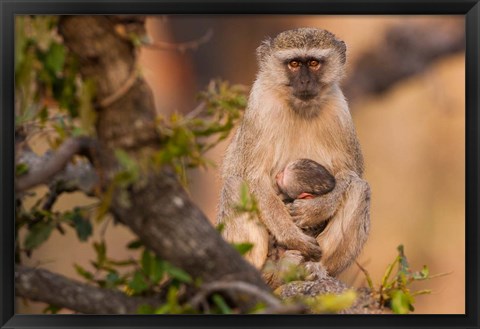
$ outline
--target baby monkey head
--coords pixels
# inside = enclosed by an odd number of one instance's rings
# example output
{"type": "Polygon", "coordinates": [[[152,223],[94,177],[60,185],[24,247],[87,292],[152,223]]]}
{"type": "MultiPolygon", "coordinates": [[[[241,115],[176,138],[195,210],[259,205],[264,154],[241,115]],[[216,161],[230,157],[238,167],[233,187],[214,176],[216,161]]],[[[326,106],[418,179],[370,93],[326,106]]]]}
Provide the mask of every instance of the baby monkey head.
{"type": "Polygon", "coordinates": [[[266,83],[274,86],[282,95],[286,97],[294,108],[311,105],[317,105],[330,90],[332,86],[340,81],[344,74],[344,66],[346,59],[346,46],[344,42],[336,38],[335,35],[325,30],[313,28],[300,28],[283,32],[274,38],[265,40],[257,49],[257,57],[260,68],[259,78],[264,78],[266,83]]]}

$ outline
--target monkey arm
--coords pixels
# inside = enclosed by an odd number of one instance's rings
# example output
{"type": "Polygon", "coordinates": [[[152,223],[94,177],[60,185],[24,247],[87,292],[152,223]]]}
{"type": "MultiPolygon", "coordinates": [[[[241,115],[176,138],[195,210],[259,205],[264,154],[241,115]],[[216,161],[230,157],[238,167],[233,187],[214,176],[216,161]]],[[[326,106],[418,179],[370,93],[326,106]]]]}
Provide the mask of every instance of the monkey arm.
{"type": "Polygon", "coordinates": [[[302,254],[314,259],[318,259],[321,255],[321,251],[315,239],[305,234],[295,224],[292,220],[283,202],[276,194],[274,189],[269,181],[264,179],[249,183],[257,200],[259,207],[261,220],[270,232],[277,240],[281,244],[287,247],[288,249],[299,250],[302,254]]]}
{"type": "Polygon", "coordinates": [[[312,228],[317,226],[332,217],[339,208],[346,190],[347,190],[352,180],[352,177],[358,177],[357,173],[351,172],[337,174],[336,178],[336,184],[334,188],[331,192],[315,198],[309,199],[297,199],[295,200],[287,206],[290,214],[296,225],[301,228],[312,228]]]}

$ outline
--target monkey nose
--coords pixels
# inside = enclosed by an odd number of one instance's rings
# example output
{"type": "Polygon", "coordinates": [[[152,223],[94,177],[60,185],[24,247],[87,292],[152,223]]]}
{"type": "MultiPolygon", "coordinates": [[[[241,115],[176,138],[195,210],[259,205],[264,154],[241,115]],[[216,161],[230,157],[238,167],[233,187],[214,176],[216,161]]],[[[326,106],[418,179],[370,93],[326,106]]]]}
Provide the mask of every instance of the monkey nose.
{"type": "Polygon", "coordinates": [[[280,172],[275,176],[277,182],[282,182],[283,180],[283,172],[284,171],[280,172]]]}

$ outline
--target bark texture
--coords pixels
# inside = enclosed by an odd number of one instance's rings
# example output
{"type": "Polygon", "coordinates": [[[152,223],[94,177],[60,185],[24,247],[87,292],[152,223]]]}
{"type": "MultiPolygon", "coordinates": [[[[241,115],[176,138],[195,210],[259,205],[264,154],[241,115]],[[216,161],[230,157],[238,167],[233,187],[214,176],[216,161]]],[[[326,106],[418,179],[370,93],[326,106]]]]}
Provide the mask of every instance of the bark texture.
{"type": "MultiPolygon", "coordinates": [[[[129,202],[126,206],[119,190],[114,193],[111,210],[117,220],[128,226],[146,245],[160,257],[183,269],[196,278],[201,278],[204,283],[216,281],[243,281],[254,284],[264,291],[270,291],[258,272],[251,266],[228,244],[224,241],[202,212],[192,203],[174,175],[165,169],[145,173],[140,182],[127,190],[129,202]]],[[[143,79],[137,78],[129,89],[122,88],[136,71],[136,53],[130,42],[115,32],[116,20],[103,16],[64,16],[60,21],[59,29],[67,46],[81,59],[81,72],[84,78],[94,79],[97,89],[98,104],[112,95],[118,95],[116,100],[110,101],[110,105],[98,109],[97,135],[102,149],[99,161],[100,171],[111,175],[116,172],[118,166],[112,153],[115,148],[123,149],[136,159],[140,159],[146,149],[158,147],[161,138],[155,129],[154,120],[155,116],[153,98],[150,90],[143,79]]],[[[253,295],[237,294],[234,298],[240,305],[249,306],[259,300],[253,295]]],[[[139,22],[139,27],[143,27],[143,22],[139,22]]]]}
{"type": "Polygon", "coordinates": [[[138,312],[138,308],[143,305],[148,305],[152,307],[159,306],[160,302],[154,299],[135,297],[128,296],[118,291],[98,288],[66,278],[62,276],[43,269],[38,269],[17,265],[15,271],[15,280],[16,294],[23,297],[36,301],[40,301],[48,303],[52,305],[64,307],[85,314],[133,314],[138,312]]]}

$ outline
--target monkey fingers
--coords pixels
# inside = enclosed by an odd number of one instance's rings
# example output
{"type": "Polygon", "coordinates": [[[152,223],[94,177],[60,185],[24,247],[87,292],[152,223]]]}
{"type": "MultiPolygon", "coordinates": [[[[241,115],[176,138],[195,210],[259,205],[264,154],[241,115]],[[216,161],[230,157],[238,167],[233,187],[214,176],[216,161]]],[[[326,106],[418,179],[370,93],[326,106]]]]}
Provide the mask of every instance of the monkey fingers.
{"type": "Polygon", "coordinates": [[[322,214],[319,210],[321,206],[319,202],[318,198],[314,199],[297,199],[293,202],[287,205],[287,209],[288,209],[293,221],[299,228],[306,229],[310,228],[315,227],[327,220],[329,218],[322,218],[322,214]]]}
{"type": "Polygon", "coordinates": [[[321,249],[318,244],[316,239],[305,234],[300,230],[294,230],[295,234],[293,237],[290,232],[290,236],[282,243],[289,249],[297,250],[301,252],[307,259],[316,260],[320,259],[322,253],[321,249]]]}
{"type": "Polygon", "coordinates": [[[308,261],[310,262],[305,262],[303,265],[305,269],[306,273],[306,277],[305,279],[309,281],[313,281],[323,279],[328,276],[327,270],[325,268],[321,263],[322,262],[314,262],[308,261]]]}

